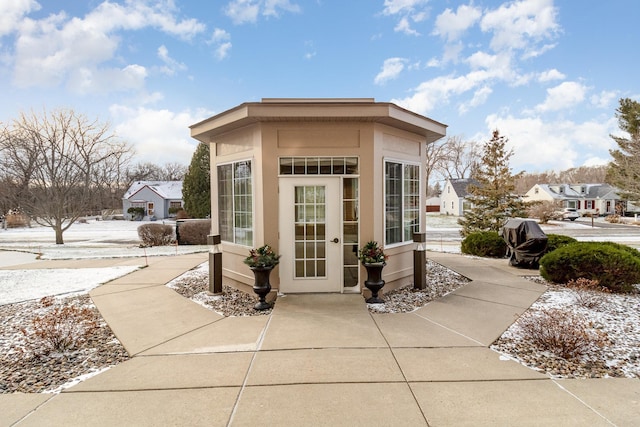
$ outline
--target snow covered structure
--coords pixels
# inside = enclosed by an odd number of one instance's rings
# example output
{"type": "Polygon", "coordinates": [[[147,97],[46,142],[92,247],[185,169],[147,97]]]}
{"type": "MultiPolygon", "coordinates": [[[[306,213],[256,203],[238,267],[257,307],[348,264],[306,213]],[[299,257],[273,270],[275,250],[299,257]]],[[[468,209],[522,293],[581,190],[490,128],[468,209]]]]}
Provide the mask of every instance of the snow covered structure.
{"type": "Polygon", "coordinates": [[[183,207],[182,192],[182,181],[137,181],[132,184],[124,195],[122,201],[124,219],[136,219],[137,213],[127,212],[132,208],[138,208],[142,209],[142,217],[147,218],[164,219],[175,215],[174,211],[183,207]]]}

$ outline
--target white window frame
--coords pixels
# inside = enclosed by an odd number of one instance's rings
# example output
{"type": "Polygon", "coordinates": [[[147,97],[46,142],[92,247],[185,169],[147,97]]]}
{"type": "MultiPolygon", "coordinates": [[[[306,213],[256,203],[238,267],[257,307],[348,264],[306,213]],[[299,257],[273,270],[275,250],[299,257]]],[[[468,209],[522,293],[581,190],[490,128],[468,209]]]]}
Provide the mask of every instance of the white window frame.
{"type": "MultiPolygon", "coordinates": [[[[417,196],[421,198],[423,189],[422,184],[421,167],[421,163],[398,159],[396,158],[383,158],[383,184],[384,216],[384,247],[394,247],[413,243],[413,235],[410,240],[405,240],[404,219],[405,207],[404,203],[405,197],[404,188],[405,190],[405,185],[404,166],[414,166],[418,168],[418,191],[417,196]],[[400,215],[402,227],[401,232],[401,241],[392,243],[387,241],[387,182],[386,169],[387,163],[392,163],[399,164],[401,167],[401,206],[400,215]]],[[[418,233],[421,229],[422,217],[420,209],[418,211],[418,233]]],[[[417,206],[421,206],[419,202],[417,206]]]]}
{"type": "Polygon", "coordinates": [[[242,246],[253,247],[255,239],[255,221],[256,217],[255,212],[255,182],[254,167],[255,161],[251,158],[246,159],[242,159],[224,163],[220,163],[216,165],[216,178],[217,186],[218,208],[218,221],[220,221],[220,208],[221,210],[220,195],[219,168],[225,166],[231,166],[232,172],[232,182],[231,189],[232,191],[230,196],[232,200],[231,227],[232,240],[229,240],[223,233],[223,227],[219,226],[222,241],[235,244],[242,246]],[[251,225],[250,229],[251,233],[251,241],[247,242],[239,241],[237,237],[236,211],[235,198],[235,191],[234,178],[235,166],[240,163],[244,163],[249,162],[251,169],[250,183],[251,187],[251,225]]]}

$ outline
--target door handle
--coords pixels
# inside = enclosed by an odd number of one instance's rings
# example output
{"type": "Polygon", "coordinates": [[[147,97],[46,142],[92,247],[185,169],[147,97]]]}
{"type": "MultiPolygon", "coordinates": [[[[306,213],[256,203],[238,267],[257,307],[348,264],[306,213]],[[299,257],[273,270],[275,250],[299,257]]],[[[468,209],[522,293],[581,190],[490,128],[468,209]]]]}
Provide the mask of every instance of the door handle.
{"type": "Polygon", "coordinates": [[[331,242],[336,243],[340,242],[339,241],[339,239],[337,238],[333,238],[335,239],[331,240],[331,242]]]}

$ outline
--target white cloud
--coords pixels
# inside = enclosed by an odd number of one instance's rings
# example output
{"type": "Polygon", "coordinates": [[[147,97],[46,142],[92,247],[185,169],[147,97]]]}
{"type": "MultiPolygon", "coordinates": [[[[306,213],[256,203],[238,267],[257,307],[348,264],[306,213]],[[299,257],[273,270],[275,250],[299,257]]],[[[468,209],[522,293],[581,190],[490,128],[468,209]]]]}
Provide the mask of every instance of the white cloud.
{"type": "Polygon", "coordinates": [[[391,15],[413,13],[417,10],[426,5],[429,0],[384,0],[384,9],[383,13],[386,15],[391,15]]]}
{"type": "Polygon", "coordinates": [[[509,139],[509,148],[513,148],[514,154],[510,162],[512,169],[516,172],[522,170],[532,172],[550,170],[563,170],[584,165],[594,164],[596,158],[603,159],[607,157],[609,149],[612,145],[612,140],[608,135],[615,126],[615,120],[602,120],[594,119],[579,123],[567,120],[544,120],[539,117],[520,118],[509,115],[503,116],[495,114],[486,117],[487,135],[494,129],[499,129],[501,134],[509,139]]]}
{"type": "Polygon", "coordinates": [[[198,142],[190,137],[189,126],[194,124],[211,115],[210,111],[189,111],[175,112],[164,109],[156,110],[142,107],[138,108],[132,108],[121,105],[114,105],[109,109],[115,124],[114,130],[119,137],[135,147],[137,161],[164,164],[168,162],[176,162],[187,165],[189,164],[198,142]]]}
{"type": "Polygon", "coordinates": [[[601,93],[594,95],[590,98],[591,103],[595,106],[599,108],[608,109],[611,107],[612,102],[616,100],[618,96],[618,91],[602,91],[601,93]]]}
{"type": "Polygon", "coordinates": [[[447,103],[452,95],[458,95],[467,91],[471,90],[487,79],[488,76],[486,72],[481,71],[462,76],[443,76],[424,82],[417,87],[412,96],[402,99],[396,99],[391,101],[410,110],[425,114],[433,110],[436,106],[447,103]]]}
{"type": "Polygon", "coordinates": [[[151,5],[146,2],[127,2],[123,4],[111,3],[105,1],[83,18],[74,17],[70,18],[63,13],[50,15],[42,20],[24,19],[18,27],[16,35],[14,74],[14,83],[20,87],[41,86],[54,86],[64,83],[85,93],[91,88],[103,93],[111,89],[112,85],[109,81],[105,86],[99,87],[100,82],[106,82],[104,75],[111,75],[116,82],[121,79],[126,83],[121,85],[116,83],[116,87],[133,87],[142,75],[139,68],[145,68],[136,64],[124,65],[118,68],[111,66],[105,68],[104,64],[116,57],[121,40],[120,33],[124,31],[134,31],[146,28],[155,28],[163,32],[184,39],[189,39],[204,30],[204,25],[193,19],[179,20],[174,16],[175,12],[173,2],[162,2],[151,5]],[[83,80],[77,83],[71,79],[79,76],[83,80]]]}
{"type": "Polygon", "coordinates": [[[215,55],[217,59],[221,60],[227,57],[232,47],[231,39],[231,35],[226,31],[219,28],[215,28],[210,43],[215,45],[215,55]]]}
{"type": "Polygon", "coordinates": [[[408,17],[402,17],[399,21],[397,25],[395,26],[394,31],[404,33],[408,35],[412,35],[417,36],[421,34],[412,28],[408,17]]]}
{"type": "Polygon", "coordinates": [[[565,75],[559,71],[555,69],[552,69],[539,73],[538,77],[538,81],[541,82],[547,82],[555,80],[560,80],[565,79],[565,75]]]}
{"type": "Polygon", "coordinates": [[[279,15],[278,10],[281,9],[287,12],[294,13],[298,13],[302,10],[299,5],[291,3],[291,0],[266,0],[265,2],[263,15],[267,16],[271,16],[278,17],[279,15]]]}
{"type": "Polygon", "coordinates": [[[165,65],[160,68],[160,70],[163,74],[170,75],[174,75],[178,71],[183,71],[187,69],[186,65],[175,60],[169,56],[168,50],[163,44],[158,48],[157,53],[158,57],[162,60],[165,65]]]}
{"type": "Polygon", "coordinates": [[[34,0],[13,0],[11,1],[4,1],[0,2],[0,37],[12,33],[18,29],[25,15],[33,11],[40,10],[41,6],[34,0]]]}
{"type": "Polygon", "coordinates": [[[474,92],[474,97],[467,103],[461,104],[458,110],[461,115],[465,113],[472,108],[478,107],[486,102],[488,98],[494,91],[488,86],[484,86],[474,92]]]}
{"type": "Polygon", "coordinates": [[[482,14],[480,9],[472,6],[464,5],[458,7],[457,12],[453,12],[451,9],[447,9],[436,18],[435,28],[432,34],[441,36],[449,42],[456,40],[469,28],[479,20],[482,14]]]}
{"type": "Polygon", "coordinates": [[[394,101],[407,108],[425,114],[433,110],[436,106],[448,103],[453,96],[458,96],[482,87],[481,91],[474,93],[474,100],[463,105],[458,109],[461,113],[466,112],[471,107],[481,104],[493,90],[492,85],[499,81],[504,81],[514,84],[520,83],[522,77],[514,72],[511,66],[511,57],[507,54],[490,55],[483,52],[476,52],[466,60],[471,69],[466,75],[458,76],[451,75],[437,77],[422,83],[415,88],[412,96],[394,101]]]}
{"type": "Polygon", "coordinates": [[[536,49],[529,46],[530,43],[553,38],[559,30],[559,26],[556,20],[557,11],[553,4],[553,0],[521,0],[503,4],[498,8],[485,14],[481,20],[480,26],[483,31],[492,33],[491,46],[495,51],[515,49],[536,49]]]}
{"type": "Polygon", "coordinates": [[[390,80],[397,78],[404,69],[408,61],[404,58],[399,58],[389,58],[385,60],[381,70],[376,76],[374,80],[375,84],[381,85],[385,83],[390,80]]]}
{"type": "Polygon", "coordinates": [[[557,86],[547,89],[547,96],[544,102],[535,107],[535,111],[542,112],[557,111],[569,108],[582,102],[585,98],[586,93],[588,89],[587,87],[577,82],[564,82],[557,86]]]}
{"type": "Polygon", "coordinates": [[[225,11],[227,16],[229,16],[235,24],[255,23],[259,14],[261,1],[255,0],[234,0],[228,4],[225,11]]]}
{"type": "Polygon", "coordinates": [[[147,70],[139,65],[134,64],[121,68],[109,68],[93,69],[82,67],[70,72],[67,85],[70,90],[76,93],[83,94],[104,94],[110,92],[127,91],[131,90],[138,91],[143,89],[148,75],[147,70]]]}
{"type": "Polygon", "coordinates": [[[427,18],[426,7],[429,0],[385,0],[384,5],[383,14],[389,16],[395,16],[399,14],[400,18],[394,29],[394,31],[416,36],[420,33],[411,27],[411,22],[422,22],[427,18]]]}
{"type": "Polygon", "coordinates": [[[291,2],[290,0],[232,0],[227,5],[225,9],[226,15],[236,24],[255,23],[260,15],[267,17],[279,17],[281,10],[286,12],[297,13],[301,11],[300,6],[291,2]]]}
{"type": "Polygon", "coordinates": [[[612,160],[611,157],[607,158],[595,157],[589,157],[591,158],[587,158],[584,162],[583,165],[589,167],[594,166],[598,166],[607,165],[612,160]]]}

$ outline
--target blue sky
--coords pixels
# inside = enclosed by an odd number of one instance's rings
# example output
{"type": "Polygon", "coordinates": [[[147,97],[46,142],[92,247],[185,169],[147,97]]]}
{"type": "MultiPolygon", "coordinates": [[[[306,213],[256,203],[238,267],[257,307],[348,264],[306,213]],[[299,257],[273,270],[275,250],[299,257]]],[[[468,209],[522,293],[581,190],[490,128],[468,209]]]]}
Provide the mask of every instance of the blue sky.
{"type": "Polygon", "coordinates": [[[197,142],[189,137],[188,126],[244,102],[283,97],[366,97],[397,104],[448,125],[448,135],[483,143],[497,127],[513,149],[512,169],[532,172],[606,163],[609,149],[615,146],[609,134],[619,132],[614,113],[621,96],[640,100],[640,86],[638,57],[640,2],[629,0],[521,0],[515,1],[481,0],[458,2],[443,0],[230,0],[205,2],[190,0],[114,0],[110,1],[14,0],[0,2],[0,121],[7,122],[26,112],[67,108],[110,123],[113,131],[136,148],[136,161],[189,163],[197,142]]]}

